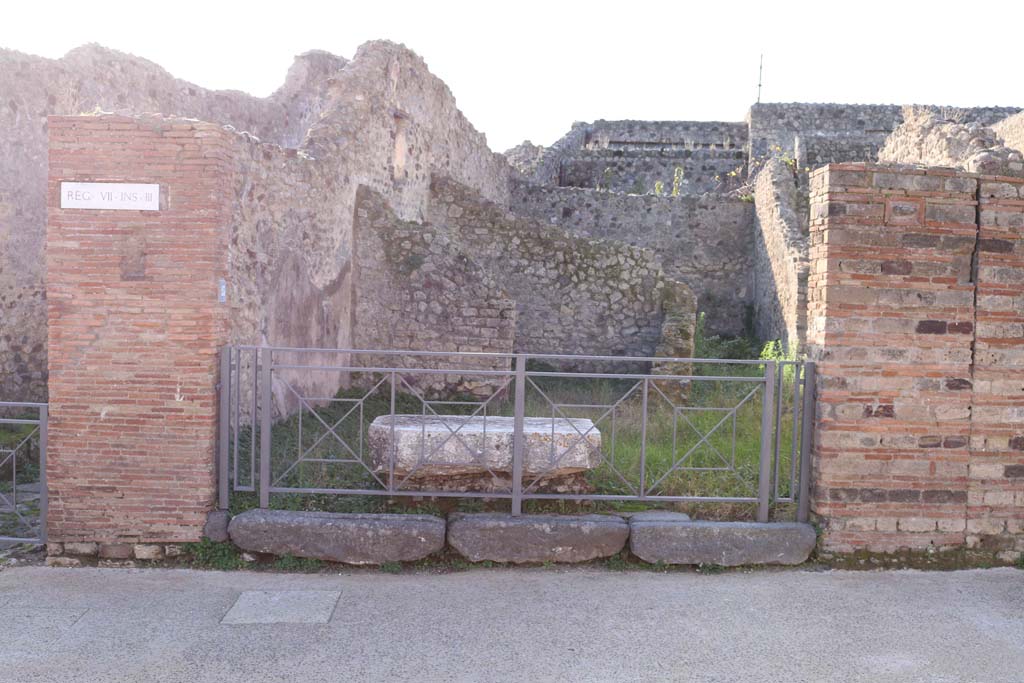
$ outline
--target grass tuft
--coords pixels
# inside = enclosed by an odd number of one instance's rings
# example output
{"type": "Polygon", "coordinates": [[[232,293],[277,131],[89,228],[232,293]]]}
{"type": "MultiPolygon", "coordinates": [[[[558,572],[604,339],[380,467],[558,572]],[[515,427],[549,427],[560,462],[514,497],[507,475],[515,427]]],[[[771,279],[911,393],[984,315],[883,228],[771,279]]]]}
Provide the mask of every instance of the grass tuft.
{"type": "Polygon", "coordinates": [[[241,568],[245,564],[237,547],[229,542],[215,542],[205,537],[200,542],[185,544],[185,550],[190,557],[191,565],[197,568],[219,570],[235,570],[241,568]]]}
{"type": "Polygon", "coordinates": [[[314,558],[310,558],[296,557],[289,554],[276,558],[273,564],[274,568],[281,571],[294,572],[317,572],[322,568],[323,564],[321,560],[314,558]]]}

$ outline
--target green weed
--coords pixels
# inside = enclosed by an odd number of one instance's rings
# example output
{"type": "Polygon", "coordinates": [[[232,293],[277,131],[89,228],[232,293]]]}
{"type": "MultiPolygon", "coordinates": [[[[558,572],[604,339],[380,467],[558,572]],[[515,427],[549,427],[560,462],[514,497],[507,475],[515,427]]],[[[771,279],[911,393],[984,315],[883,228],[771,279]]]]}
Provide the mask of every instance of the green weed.
{"type": "Polygon", "coordinates": [[[322,561],[315,558],[307,558],[297,557],[290,555],[284,555],[276,559],[273,564],[274,568],[281,571],[294,572],[314,572],[319,571],[322,567],[322,561]]]}
{"type": "Polygon", "coordinates": [[[629,569],[630,565],[623,553],[618,553],[604,560],[604,565],[606,569],[613,571],[624,571],[629,569]]]}
{"type": "Polygon", "coordinates": [[[244,564],[239,549],[229,542],[215,542],[205,537],[201,542],[185,544],[185,550],[190,557],[192,566],[198,568],[220,570],[233,570],[241,568],[244,564]]]}

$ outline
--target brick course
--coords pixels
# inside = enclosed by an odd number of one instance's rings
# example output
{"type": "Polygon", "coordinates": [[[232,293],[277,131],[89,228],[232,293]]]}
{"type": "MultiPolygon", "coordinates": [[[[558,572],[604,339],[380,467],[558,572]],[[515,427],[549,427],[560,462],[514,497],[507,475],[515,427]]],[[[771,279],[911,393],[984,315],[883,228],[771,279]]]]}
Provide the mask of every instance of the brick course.
{"type": "Polygon", "coordinates": [[[48,531],[53,542],[88,541],[106,543],[197,541],[214,495],[217,350],[227,340],[227,311],[217,302],[218,280],[227,274],[227,193],[231,179],[230,137],[220,126],[182,119],[106,117],[49,117],[50,140],[46,253],[49,331],[50,423],[47,475],[50,493],[48,531]],[[60,181],[160,183],[162,204],[158,212],[59,209],[60,181]]]}
{"type": "Polygon", "coordinates": [[[1024,462],[1024,451],[1012,449],[1024,415],[1024,321],[1020,304],[1024,298],[1024,200],[1019,179],[996,179],[949,170],[883,166],[872,164],[833,164],[811,174],[809,350],[819,364],[819,421],[815,436],[814,511],[826,521],[825,547],[835,552],[918,550],[964,546],[1002,551],[1007,560],[1023,549],[1020,524],[1024,500],[1022,483],[1004,472],[1024,462]]]}

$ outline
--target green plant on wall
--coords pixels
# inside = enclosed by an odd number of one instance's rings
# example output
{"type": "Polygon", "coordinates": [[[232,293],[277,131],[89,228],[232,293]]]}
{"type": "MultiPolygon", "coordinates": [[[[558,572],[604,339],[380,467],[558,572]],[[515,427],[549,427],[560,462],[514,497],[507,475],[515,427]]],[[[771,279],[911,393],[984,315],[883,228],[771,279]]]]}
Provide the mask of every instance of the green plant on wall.
{"type": "Polygon", "coordinates": [[[684,178],[684,168],[676,166],[674,170],[673,182],[672,186],[671,197],[677,197],[680,195],[684,178]]]}
{"type": "Polygon", "coordinates": [[[599,190],[610,190],[613,173],[612,167],[607,167],[603,170],[601,179],[598,183],[596,189],[599,190]]]}
{"type": "Polygon", "coordinates": [[[654,187],[654,194],[657,196],[661,196],[664,191],[664,187],[663,182],[659,180],[655,182],[654,187]]]}

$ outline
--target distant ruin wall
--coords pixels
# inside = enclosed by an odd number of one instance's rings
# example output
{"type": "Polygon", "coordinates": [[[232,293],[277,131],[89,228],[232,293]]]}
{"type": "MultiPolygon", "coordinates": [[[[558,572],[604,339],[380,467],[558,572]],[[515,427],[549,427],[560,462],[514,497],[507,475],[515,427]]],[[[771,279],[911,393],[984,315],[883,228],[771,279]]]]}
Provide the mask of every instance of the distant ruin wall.
{"type": "Polygon", "coordinates": [[[657,185],[661,185],[666,195],[675,189],[678,194],[693,195],[736,187],[746,167],[747,125],[742,123],[675,121],[599,121],[591,123],[576,123],[569,133],[549,148],[539,150],[533,146],[521,145],[506,152],[527,179],[537,184],[569,187],[594,188],[633,194],[654,193],[657,185]]]}
{"type": "Polygon", "coordinates": [[[992,129],[1000,136],[1006,146],[1019,152],[1024,153],[1024,113],[1020,113],[1006,118],[999,122],[992,125],[992,129]]]}
{"type": "MultiPolygon", "coordinates": [[[[903,107],[898,105],[860,105],[793,103],[759,103],[751,106],[748,114],[749,132],[749,155],[752,163],[764,158],[776,148],[795,159],[800,167],[816,168],[830,162],[875,161],[887,137],[903,122],[903,107]]],[[[989,125],[1021,110],[1013,107],[979,107],[959,110],[966,121],[977,121],[984,125],[989,125]]],[[[952,108],[930,107],[938,111],[952,108]]]]}
{"type": "Polygon", "coordinates": [[[700,148],[692,150],[682,148],[650,151],[607,149],[590,149],[582,150],[564,159],[561,164],[557,185],[564,187],[598,189],[621,193],[670,195],[674,192],[679,195],[699,195],[709,192],[729,190],[739,186],[746,170],[746,157],[743,150],[731,149],[710,149],[700,148]]]}
{"type": "Polygon", "coordinates": [[[558,226],[576,235],[615,241],[653,250],[670,278],[685,282],[697,297],[699,310],[706,313],[709,331],[736,336],[744,333],[752,270],[753,204],[736,197],[721,195],[706,195],[698,197],[666,197],[627,195],[584,189],[545,187],[519,182],[513,184],[511,205],[517,214],[531,217],[545,224],[558,226]]]}
{"type": "Polygon", "coordinates": [[[518,313],[514,345],[516,351],[537,353],[653,356],[665,336],[666,302],[685,311],[671,311],[689,329],[674,337],[682,348],[662,349],[687,358],[692,350],[693,295],[682,296],[674,285],[671,298],[665,297],[670,283],[652,252],[622,244],[574,236],[564,230],[530,219],[514,216],[498,205],[483,201],[464,186],[439,176],[434,179],[430,223],[447,230],[450,240],[486,270],[515,301],[518,313]]]}
{"type": "Polygon", "coordinates": [[[660,150],[665,149],[706,149],[710,148],[743,150],[747,142],[747,127],[745,123],[709,121],[654,121],[620,120],[616,121],[598,120],[588,126],[581,146],[586,149],[660,150]]]}
{"type": "Polygon", "coordinates": [[[537,184],[558,186],[562,163],[566,158],[583,148],[589,124],[582,122],[575,122],[568,133],[550,146],[545,148],[538,161],[534,162],[532,173],[528,172],[525,173],[527,179],[537,184]]]}
{"type": "Polygon", "coordinates": [[[905,120],[887,139],[879,155],[879,162],[954,168],[979,173],[1020,176],[1024,174],[1024,154],[1005,145],[1000,137],[992,128],[974,121],[965,123],[948,119],[928,109],[911,108],[905,114],[905,120]]]}
{"type": "Polygon", "coordinates": [[[755,332],[759,340],[780,340],[786,350],[798,352],[802,349],[806,330],[807,279],[808,269],[807,217],[800,210],[797,184],[792,170],[780,160],[772,159],[762,168],[755,180],[756,227],[754,231],[752,299],[754,308],[755,332]]]}

